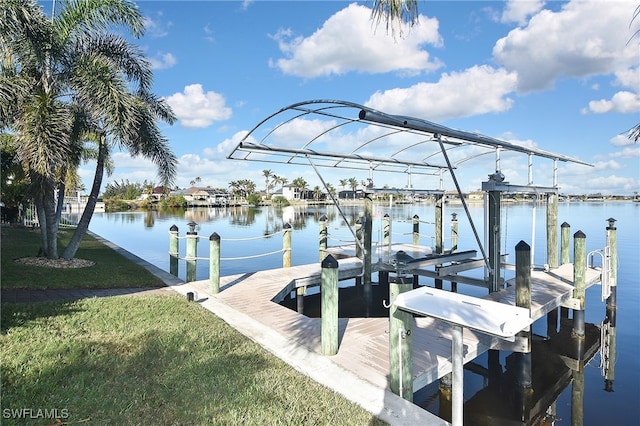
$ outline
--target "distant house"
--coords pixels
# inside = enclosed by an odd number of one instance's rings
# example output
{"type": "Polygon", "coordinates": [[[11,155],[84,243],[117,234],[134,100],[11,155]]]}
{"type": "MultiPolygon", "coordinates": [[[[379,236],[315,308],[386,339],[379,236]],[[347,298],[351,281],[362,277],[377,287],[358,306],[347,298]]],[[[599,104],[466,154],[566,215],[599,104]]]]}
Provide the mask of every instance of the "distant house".
{"type": "Polygon", "coordinates": [[[280,195],[289,201],[296,200],[302,200],[313,199],[313,192],[308,189],[304,191],[300,191],[300,189],[289,184],[282,187],[281,191],[276,191],[275,195],[280,195]]]}
{"type": "Polygon", "coordinates": [[[484,200],[484,192],[482,191],[473,191],[468,194],[467,197],[469,200],[473,200],[477,201],[480,200],[484,200]]]}
{"type": "Polygon", "coordinates": [[[145,200],[149,199],[154,200],[159,200],[167,194],[171,192],[169,188],[164,186],[157,186],[153,188],[151,193],[149,194],[144,193],[140,195],[139,199],[141,200],[145,200]]]}
{"type": "Polygon", "coordinates": [[[201,205],[229,205],[229,195],[225,193],[221,193],[212,188],[191,187],[184,190],[174,192],[174,194],[183,195],[183,196],[188,204],[201,205]]]}
{"type": "Polygon", "coordinates": [[[344,200],[353,199],[361,199],[365,197],[365,193],[362,189],[358,189],[354,191],[352,190],[343,190],[338,192],[338,199],[346,199],[344,200]]]}

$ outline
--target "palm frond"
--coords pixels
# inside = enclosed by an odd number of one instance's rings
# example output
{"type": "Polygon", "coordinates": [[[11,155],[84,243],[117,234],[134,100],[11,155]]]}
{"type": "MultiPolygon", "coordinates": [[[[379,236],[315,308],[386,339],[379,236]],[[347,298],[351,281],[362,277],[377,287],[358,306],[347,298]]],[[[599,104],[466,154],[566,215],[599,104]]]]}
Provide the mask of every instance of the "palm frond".
{"type": "Polygon", "coordinates": [[[68,137],[72,124],[72,117],[68,108],[63,104],[59,102],[50,94],[41,92],[32,97],[32,102],[26,104],[22,114],[21,120],[17,121],[15,126],[18,144],[18,158],[31,170],[45,178],[55,179],[56,168],[65,164],[71,152],[71,148],[68,137]]]}
{"type": "Polygon", "coordinates": [[[630,140],[634,141],[634,143],[638,143],[638,142],[640,139],[640,123],[639,123],[629,131],[629,135],[628,136],[630,140]]]}
{"type": "Polygon", "coordinates": [[[61,40],[68,40],[94,36],[109,30],[113,26],[118,26],[130,32],[135,38],[144,34],[144,19],[135,2],[128,0],[67,0],[55,20],[56,31],[61,40]]]}
{"type": "Polygon", "coordinates": [[[418,21],[418,7],[417,0],[374,0],[372,8],[371,18],[376,28],[383,22],[388,33],[390,32],[395,35],[396,27],[402,36],[402,28],[405,23],[411,26],[415,25],[418,21]]]}
{"type": "Polygon", "coordinates": [[[141,155],[151,160],[158,167],[158,176],[162,185],[169,186],[173,184],[177,170],[177,159],[171,149],[168,140],[161,133],[158,127],[154,116],[142,99],[137,99],[136,113],[134,115],[135,119],[131,123],[131,127],[127,128],[128,133],[127,146],[129,153],[133,156],[141,155]]]}
{"type": "Polygon", "coordinates": [[[97,37],[81,40],[75,43],[72,49],[73,56],[67,59],[71,66],[83,57],[89,55],[95,57],[102,56],[102,60],[111,64],[114,73],[122,73],[127,81],[137,84],[142,91],[151,91],[153,80],[153,73],[150,63],[140,48],[130,43],[125,39],[119,36],[110,34],[105,34],[97,37]]]}

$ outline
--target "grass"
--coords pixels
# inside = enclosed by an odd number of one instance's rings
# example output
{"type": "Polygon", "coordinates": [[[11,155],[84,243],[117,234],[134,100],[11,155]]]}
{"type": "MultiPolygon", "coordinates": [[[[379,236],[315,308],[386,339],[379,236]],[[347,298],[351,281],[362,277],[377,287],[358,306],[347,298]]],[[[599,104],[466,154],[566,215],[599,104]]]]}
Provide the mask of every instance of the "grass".
{"type": "MultiPolygon", "coordinates": [[[[11,227],[2,227],[0,256],[2,268],[0,279],[3,288],[30,288],[34,289],[55,288],[103,288],[126,287],[156,287],[164,285],[162,281],[142,267],[125,259],[122,255],[116,252],[89,235],[85,235],[75,257],[90,260],[97,262],[94,266],[86,268],[68,269],[61,269],[22,265],[13,261],[17,258],[36,256],[40,246],[40,234],[39,230],[11,227]]],[[[60,229],[59,234],[59,242],[62,247],[66,246],[73,232],[71,229],[60,229]]]]}
{"type": "Polygon", "coordinates": [[[201,307],[177,296],[140,296],[85,299],[74,302],[51,302],[31,304],[2,304],[0,340],[2,368],[2,424],[52,424],[54,420],[6,418],[4,410],[27,408],[47,410],[56,409],[66,417],[59,419],[66,424],[117,425],[228,425],[237,424],[260,425],[355,425],[382,424],[365,411],[293,369],[201,307]]]}
{"type": "MultiPolygon", "coordinates": [[[[1,400],[0,421],[1,425],[245,425],[384,425],[369,413],[295,370],[200,306],[176,295],[94,298],[71,302],[48,302],[28,304],[2,303],[0,311],[0,384],[1,400]]],[[[16,264],[14,258],[35,255],[40,245],[37,231],[2,227],[2,286],[17,288],[139,287],[159,285],[157,278],[89,236],[85,237],[77,257],[97,261],[96,265],[83,270],[43,268],[16,264]]]]}

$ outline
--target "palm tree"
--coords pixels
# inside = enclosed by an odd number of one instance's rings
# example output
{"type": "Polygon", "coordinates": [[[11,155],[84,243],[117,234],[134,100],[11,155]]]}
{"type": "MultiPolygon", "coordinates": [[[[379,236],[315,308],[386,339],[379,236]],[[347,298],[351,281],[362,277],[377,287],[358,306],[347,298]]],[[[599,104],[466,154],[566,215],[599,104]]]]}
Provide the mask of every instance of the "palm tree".
{"type": "Polygon", "coordinates": [[[298,190],[300,200],[301,199],[303,199],[303,194],[305,193],[307,186],[308,188],[308,183],[302,177],[298,177],[293,180],[292,185],[294,188],[298,190]]]}
{"type": "Polygon", "coordinates": [[[69,259],[74,256],[93,214],[111,148],[115,146],[149,158],[157,165],[162,184],[173,182],[177,160],[156,125],[157,119],[172,123],[176,119],[167,103],[151,93],[152,73],[150,64],[141,51],[121,37],[107,32],[115,24],[137,37],[144,32],[144,20],[135,3],[129,0],[111,0],[107,1],[81,0],[65,1],[57,14],[48,19],[34,0],[5,0],[0,13],[0,47],[2,55],[2,73],[0,78],[0,125],[2,130],[15,133],[19,142],[19,159],[30,174],[32,196],[41,219],[42,250],[47,257],[57,258],[57,224],[60,205],[56,206],[55,191],[64,192],[64,176],[79,165],[83,145],[92,141],[97,144],[96,170],[87,205],[63,257],[69,259]]]}
{"type": "Polygon", "coordinates": [[[335,197],[337,195],[336,192],[336,188],[330,183],[328,183],[326,188],[329,194],[330,194],[335,197]]]}
{"type": "Polygon", "coordinates": [[[266,194],[267,200],[269,197],[269,191],[270,185],[269,187],[270,180],[273,176],[274,180],[276,176],[273,174],[271,170],[266,169],[262,171],[263,175],[265,178],[265,184],[266,194]]]}
{"type": "Polygon", "coordinates": [[[340,185],[344,191],[349,182],[349,180],[347,179],[340,179],[339,181],[340,185]]]}
{"type": "Polygon", "coordinates": [[[356,193],[357,192],[355,192],[358,185],[358,180],[354,177],[352,177],[348,179],[348,182],[350,187],[353,192],[353,197],[355,200],[356,193]]]}
{"type": "Polygon", "coordinates": [[[278,182],[279,182],[281,186],[281,190],[283,189],[284,185],[286,185],[288,183],[288,179],[285,177],[278,177],[278,182]]]}
{"type": "Polygon", "coordinates": [[[320,187],[316,185],[313,189],[313,196],[315,201],[318,201],[322,195],[322,191],[320,187]]]}
{"type": "Polygon", "coordinates": [[[236,197],[236,196],[239,191],[240,185],[238,181],[231,181],[229,184],[230,191],[234,198],[235,201],[236,197]]]}

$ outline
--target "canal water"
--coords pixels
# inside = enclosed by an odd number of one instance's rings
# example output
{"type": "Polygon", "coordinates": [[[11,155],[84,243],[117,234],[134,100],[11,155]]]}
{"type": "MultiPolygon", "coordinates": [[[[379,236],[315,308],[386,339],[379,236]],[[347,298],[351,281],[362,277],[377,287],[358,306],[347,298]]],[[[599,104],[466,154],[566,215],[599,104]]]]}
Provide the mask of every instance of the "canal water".
{"type": "MultiPolygon", "coordinates": [[[[465,424],[640,425],[640,401],[637,394],[640,382],[640,203],[625,202],[573,203],[559,204],[558,223],[568,222],[572,235],[579,230],[587,235],[587,252],[605,248],[607,219],[616,218],[618,258],[619,262],[617,304],[614,317],[606,312],[598,284],[587,290],[585,319],[588,324],[584,362],[576,364],[575,345],[567,344],[571,326],[564,313],[551,325],[543,318],[533,325],[533,392],[523,395],[518,394],[517,356],[507,351],[481,356],[465,367],[465,424]]],[[[285,223],[292,225],[291,264],[296,265],[319,262],[318,241],[320,219],[324,214],[328,219],[329,246],[353,243],[354,237],[335,206],[290,207],[283,208],[261,207],[202,208],[185,210],[137,211],[93,214],[90,230],[163,269],[169,271],[169,227],[178,226],[180,237],[184,237],[191,223],[199,237],[197,257],[208,258],[210,236],[216,232],[221,238],[221,276],[280,267],[282,263],[282,230],[285,223]]],[[[535,265],[544,265],[546,256],[546,212],[543,204],[513,203],[502,206],[502,253],[510,253],[510,263],[515,262],[514,247],[521,239],[532,247],[535,265]]],[[[382,241],[382,218],[386,213],[392,218],[392,241],[412,243],[413,216],[419,219],[421,245],[434,246],[434,204],[374,205],[373,241],[382,241]]],[[[450,247],[450,221],[454,212],[458,217],[458,250],[478,249],[471,226],[461,205],[447,204],[445,208],[445,249],[450,247]]],[[[414,401],[426,409],[444,418],[450,417],[450,403],[435,383],[415,394],[414,401]]],[[[484,242],[483,208],[481,204],[470,204],[469,209],[480,238],[484,242]]],[[[341,206],[348,222],[353,225],[363,212],[363,205],[341,206]]],[[[485,289],[458,284],[458,292],[479,296],[487,294],[485,289]]],[[[198,261],[196,279],[208,279],[208,260],[198,261]]],[[[179,262],[179,277],[185,278],[185,263],[179,262]]],[[[185,256],[185,240],[180,238],[180,255],[185,256]]],[[[512,272],[505,271],[505,277],[510,279],[512,272]]]]}

